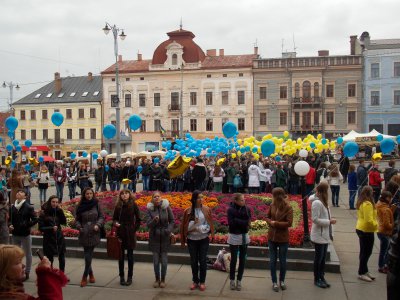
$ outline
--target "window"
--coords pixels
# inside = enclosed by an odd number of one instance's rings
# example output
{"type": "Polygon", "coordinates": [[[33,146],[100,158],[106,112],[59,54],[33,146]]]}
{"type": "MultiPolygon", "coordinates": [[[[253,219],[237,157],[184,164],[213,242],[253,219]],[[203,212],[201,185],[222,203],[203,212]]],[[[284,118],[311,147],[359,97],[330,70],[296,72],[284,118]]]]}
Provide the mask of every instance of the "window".
{"type": "Polygon", "coordinates": [[[25,110],[21,110],[20,113],[20,120],[25,120],[26,119],[26,115],[25,110]]]}
{"type": "Polygon", "coordinates": [[[36,94],[34,98],[37,99],[41,96],[40,92],[39,94],[36,94]]]}
{"type": "Polygon", "coordinates": [[[394,62],[394,77],[400,77],[400,62],[394,62]]]}
{"type": "Polygon", "coordinates": [[[116,120],[112,120],[114,121],[111,121],[111,124],[115,126],[116,126],[116,120]]]}
{"type": "Polygon", "coordinates": [[[125,94],[125,107],[131,107],[131,94],[125,94]]]}
{"type": "Polygon", "coordinates": [[[371,66],[371,78],[379,78],[380,74],[379,73],[379,63],[372,63],[371,66]]]}
{"type": "Polygon", "coordinates": [[[70,97],[74,97],[76,94],[77,93],[73,92],[70,94],[70,97]]]}
{"type": "Polygon", "coordinates": [[[287,99],[287,86],[280,86],[280,99],[287,99]]]}
{"type": "Polygon", "coordinates": [[[90,118],[96,118],[96,109],[94,108],[90,108],[90,118]]]}
{"type": "Polygon", "coordinates": [[[314,113],[314,125],[319,125],[319,113],[320,112],[316,111],[314,113]]]}
{"type": "Polygon", "coordinates": [[[265,87],[260,87],[259,90],[260,95],[260,99],[264,99],[263,100],[267,99],[267,88],[265,87]]]}
{"type": "Polygon", "coordinates": [[[227,74],[223,74],[223,77],[227,77],[227,74]]]}
{"type": "Polygon", "coordinates": [[[85,130],[83,129],[79,129],[79,139],[85,139],[85,130]]]}
{"type": "Polygon", "coordinates": [[[287,125],[287,113],[285,112],[280,112],[280,125],[287,125]]]}
{"type": "Polygon", "coordinates": [[[330,84],[328,85],[326,85],[326,97],[334,97],[334,85],[330,84]]]}
{"type": "Polygon", "coordinates": [[[129,79],[127,76],[126,81],[130,81],[130,77],[129,79]]]}
{"type": "Polygon", "coordinates": [[[260,125],[263,126],[267,125],[267,115],[264,111],[263,113],[260,113],[260,125]]]}
{"type": "Polygon", "coordinates": [[[161,130],[161,120],[157,119],[155,119],[154,122],[154,132],[160,132],[161,130]]]}
{"type": "Polygon", "coordinates": [[[242,131],[245,130],[245,118],[238,118],[238,130],[242,131]]]}
{"type": "Polygon", "coordinates": [[[178,110],[180,109],[179,100],[179,92],[172,92],[171,95],[171,109],[174,110],[178,110]]]}
{"type": "Polygon", "coordinates": [[[197,105],[197,93],[195,92],[190,92],[190,105],[195,106],[197,105]]]}
{"type": "Polygon", "coordinates": [[[222,91],[221,95],[222,97],[222,105],[228,105],[229,103],[229,91],[222,91]]]}
{"type": "Polygon", "coordinates": [[[146,132],[146,120],[142,120],[142,123],[140,128],[140,132],[146,132]]]}
{"type": "Polygon", "coordinates": [[[177,54],[173,54],[172,57],[172,65],[177,65],[177,54]]]}
{"type": "Polygon", "coordinates": [[[211,74],[207,74],[207,78],[211,78],[211,74]]]}
{"type": "Polygon", "coordinates": [[[58,109],[54,109],[54,112],[60,112],[60,110],[58,109]]]}
{"type": "Polygon", "coordinates": [[[326,112],[326,124],[332,124],[330,125],[334,124],[334,112],[326,112]]]}
{"type": "Polygon", "coordinates": [[[238,77],[239,75],[239,77],[243,77],[243,73],[239,73],[238,77]]]}
{"type": "Polygon", "coordinates": [[[154,93],[154,106],[157,107],[155,106],[159,107],[160,105],[160,93],[154,93]]]}
{"type": "Polygon", "coordinates": [[[394,105],[400,105],[400,90],[395,90],[394,93],[394,105]]]}
{"type": "Polygon", "coordinates": [[[36,111],[35,110],[31,110],[30,113],[30,119],[32,120],[36,120],[36,111]]]}
{"type": "Polygon", "coordinates": [[[226,123],[229,121],[229,118],[222,118],[222,128],[225,124],[226,123]]]}
{"type": "Polygon", "coordinates": [[[84,117],[84,109],[79,109],[78,112],[78,117],[79,119],[83,119],[84,117]]]}
{"type": "Polygon", "coordinates": [[[67,139],[71,140],[72,138],[72,129],[67,129],[67,139]]]}
{"type": "Polygon", "coordinates": [[[197,119],[190,119],[190,131],[196,132],[197,130],[197,119]]]}
{"type": "Polygon", "coordinates": [[[139,94],[139,107],[145,107],[146,105],[146,95],[144,94],[139,94]]]}
{"type": "Polygon", "coordinates": [[[144,81],[144,77],[140,77],[140,80],[143,81],[144,81]]]}
{"type": "Polygon", "coordinates": [[[44,120],[48,119],[48,115],[47,110],[42,110],[42,119],[44,119],[44,120]]]}
{"type": "Polygon", "coordinates": [[[380,92],[378,91],[371,91],[371,106],[379,106],[380,104],[380,92]]]}
{"type": "Polygon", "coordinates": [[[26,138],[26,130],[21,130],[21,140],[25,140],[26,138]]]}
{"type": "Polygon", "coordinates": [[[66,119],[72,119],[72,109],[66,109],[66,119]]]}
{"type": "Polygon", "coordinates": [[[356,95],[356,84],[349,84],[348,87],[348,97],[355,97],[356,95]]]}
{"type": "Polygon", "coordinates": [[[213,131],[213,119],[206,119],[206,131],[213,131]]]}
{"type": "Polygon", "coordinates": [[[115,78],[111,78],[111,81],[114,82],[115,82],[115,78]]]}
{"type": "Polygon", "coordinates": [[[125,120],[125,129],[129,131],[129,121],[127,120],[125,120]]]}
{"type": "Polygon", "coordinates": [[[36,129],[31,129],[31,138],[32,140],[36,140],[36,129]]]}
{"type": "Polygon", "coordinates": [[[43,140],[49,139],[48,138],[48,129],[43,129],[43,133],[42,131],[43,136],[43,140]]]}
{"type": "Polygon", "coordinates": [[[299,98],[300,96],[300,85],[297,81],[295,84],[295,98],[299,98]]]}
{"type": "Polygon", "coordinates": [[[213,99],[212,95],[213,96],[212,92],[206,92],[206,105],[213,105],[213,99]]]}
{"type": "Polygon", "coordinates": [[[90,131],[90,139],[92,139],[92,140],[96,139],[96,128],[91,128],[90,131]]]}
{"type": "Polygon", "coordinates": [[[99,95],[99,91],[95,91],[93,94],[93,96],[98,96],[99,95]]]}
{"type": "Polygon", "coordinates": [[[86,97],[88,94],[88,92],[84,92],[82,95],[82,97],[86,97]]]}
{"type": "Polygon", "coordinates": [[[314,84],[314,97],[319,97],[319,84],[320,83],[316,82],[314,84]]]}
{"type": "Polygon", "coordinates": [[[50,98],[52,95],[52,93],[50,93],[45,96],[48,98],[50,98]]]}
{"type": "Polygon", "coordinates": [[[117,107],[117,105],[119,101],[117,95],[111,95],[111,107],[117,107]]]}
{"type": "Polygon", "coordinates": [[[348,111],[348,124],[356,124],[356,111],[348,111]]]}
{"type": "Polygon", "coordinates": [[[245,92],[243,91],[237,91],[238,101],[238,105],[242,105],[245,104],[245,92]]]}
{"type": "Polygon", "coordinates": [[[58,98],[62,98],[64,95],[64,93],[60,93],[58,96],[58,98]]]}
{"type": "Polygon", "coordinates": [[[300,125],[300,112],[294,112],[294,125],[300,125]]]}
{"type": "Polygon", "coordinates": [[[303,84],[303,98],[307,100],[310,100],[311,98],[311,83],[308,81],[304,81],[303,84]]]}

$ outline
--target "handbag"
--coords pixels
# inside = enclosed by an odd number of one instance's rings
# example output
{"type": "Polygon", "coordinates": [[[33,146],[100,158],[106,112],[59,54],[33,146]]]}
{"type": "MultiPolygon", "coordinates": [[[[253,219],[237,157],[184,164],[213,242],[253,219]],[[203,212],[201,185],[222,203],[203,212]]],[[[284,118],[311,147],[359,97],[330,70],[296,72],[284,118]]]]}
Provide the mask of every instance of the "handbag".
{"type": "MultiPolygon", "coordinates": [[[[107,256],[110,258],[119,260],[121,256],[122,241],[121,240],[116,234],[116,228],[114,225],[110,233],[107,237],[107,256]]],[[[119,222],[120,222],[122,211],[122,205],[120,209],[119,222]]]]}

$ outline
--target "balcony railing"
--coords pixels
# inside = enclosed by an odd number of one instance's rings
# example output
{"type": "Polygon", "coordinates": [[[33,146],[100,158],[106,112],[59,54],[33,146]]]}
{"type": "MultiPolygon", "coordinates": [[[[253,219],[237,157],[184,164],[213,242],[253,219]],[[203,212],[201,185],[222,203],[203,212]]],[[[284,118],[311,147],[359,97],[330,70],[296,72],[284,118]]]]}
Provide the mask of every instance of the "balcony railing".
{"type": "Polygon", "coordinates": [[[322,129],[322,125],[318,124],[313,125],[309,124],[304,124],[302,125],[292,125],[291,130],[297,132],[308,132],[321,131],[322,129]]]}
{"type": "Polygon", "coordinates": [[[292,98],[292,103],[295,104],[318,104],[322,103],[322,98],[318,96],[314,96],[312,97],[296,97],[292,98]]]}
{"type": "Polygon", "coordinates": [[[49,145],[60,145],[65,143],[65,139],[60,138],[48,139],[50,138],[46,139],[46,143],[49,145]]]}
{"type": "Polygon", "coordinates": [[[169,104],[168,106],[168,110],[171,111],[180,111],[180,105],[178,104],[169,104]]]}

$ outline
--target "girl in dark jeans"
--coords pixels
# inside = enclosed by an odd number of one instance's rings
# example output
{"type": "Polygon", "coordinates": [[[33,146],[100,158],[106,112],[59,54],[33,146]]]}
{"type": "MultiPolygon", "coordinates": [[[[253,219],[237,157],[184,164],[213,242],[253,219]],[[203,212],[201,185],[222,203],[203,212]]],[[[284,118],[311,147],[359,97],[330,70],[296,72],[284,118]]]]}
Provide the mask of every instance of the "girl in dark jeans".
{"type": "Polygon", "coordinates": [[[343,177],[339,170],[339,167],[337,163],[333,164],[330,172],[328,176],[327,175],[327,180],[330,185],[330,187],[332,195],[332,205],[335,207],[339,207],[339,201],[340,187],[340,183],[343,179],[343,177]]]}
{"type": "Polygon", "coordinates": [[[184,212],[180,230],[181,236],[181,246],[184,247],[187,241],[191,260],[192,278],[193,282],[190,288],[192,290],[198,288],[203,292],[206,288],[205,284],[207,269],[207,264],[206,260],[209,246],[209,234],[211,231],[212,239],[214,234],[214,227],[210,208],[202,205],[202,200],[203,196],[199,190],[195,190],[192,195],[191,202],[192,205],[184,212]]]}
{"type": "Polygon", "coordinates": [[[230,286],[231,290],[241,290],[241,282],[244,272],[247,249],[250,240],[248,232],[251,219],[251,212],[245,204],[244,196],[241,194],[235,194],[234,199],[227,211],[229,228],[229,235],[227,241],[230,247],[231,256],[230,267],[230,286]],[[239,258],[239,265],[236,284],[235,283],[235,272],[238,253],[240,253],[239,258]]]}
{"type": "Polygon", "coordinates": [[[279,281],[281,290],[286,290],[285,278],[286,272],[286,261],[289,237],[289,232],[288,228],[292,226],[293,218],[293,210],[288,202],[286,193],[283,189],[278,187],[273,189],[272,193],[273,199],[269,212],[267,214],[267,223],[269,224],[270,228],[268,232],[268,241],[270,257],[270,263],[271,277],[273,285],[272,289],[276,292],[279,292],[279,288],[277,282],[276,270],[277,258],[279,253],[280,269],[279,281]]]}

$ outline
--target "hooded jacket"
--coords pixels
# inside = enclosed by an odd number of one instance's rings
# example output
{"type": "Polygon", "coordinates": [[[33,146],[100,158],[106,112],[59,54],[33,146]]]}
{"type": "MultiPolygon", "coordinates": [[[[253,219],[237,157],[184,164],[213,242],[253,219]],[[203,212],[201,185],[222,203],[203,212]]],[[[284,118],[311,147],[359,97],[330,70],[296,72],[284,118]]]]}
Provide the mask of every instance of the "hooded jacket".
{"type": "Polygon", "coordinates": [[[38,218],[34,210],[33,206],[29,205],[29,204],[26,200],[18,211],[14,204],[10,207],[10,224],[12,224],[15,229],[11,232],[15,236],[26,236],[30,235],[31,227],[35,225],[38,221],[38,218]]]}
{"type": "Polygon", "coordinates": [[[246,206],[240,206],[232,202],[229,207],[227,211],[229,229],[229,233],[234,234],[243,234],[248,232],[251,218],[251,213],[248,207],[246,206]]]}

